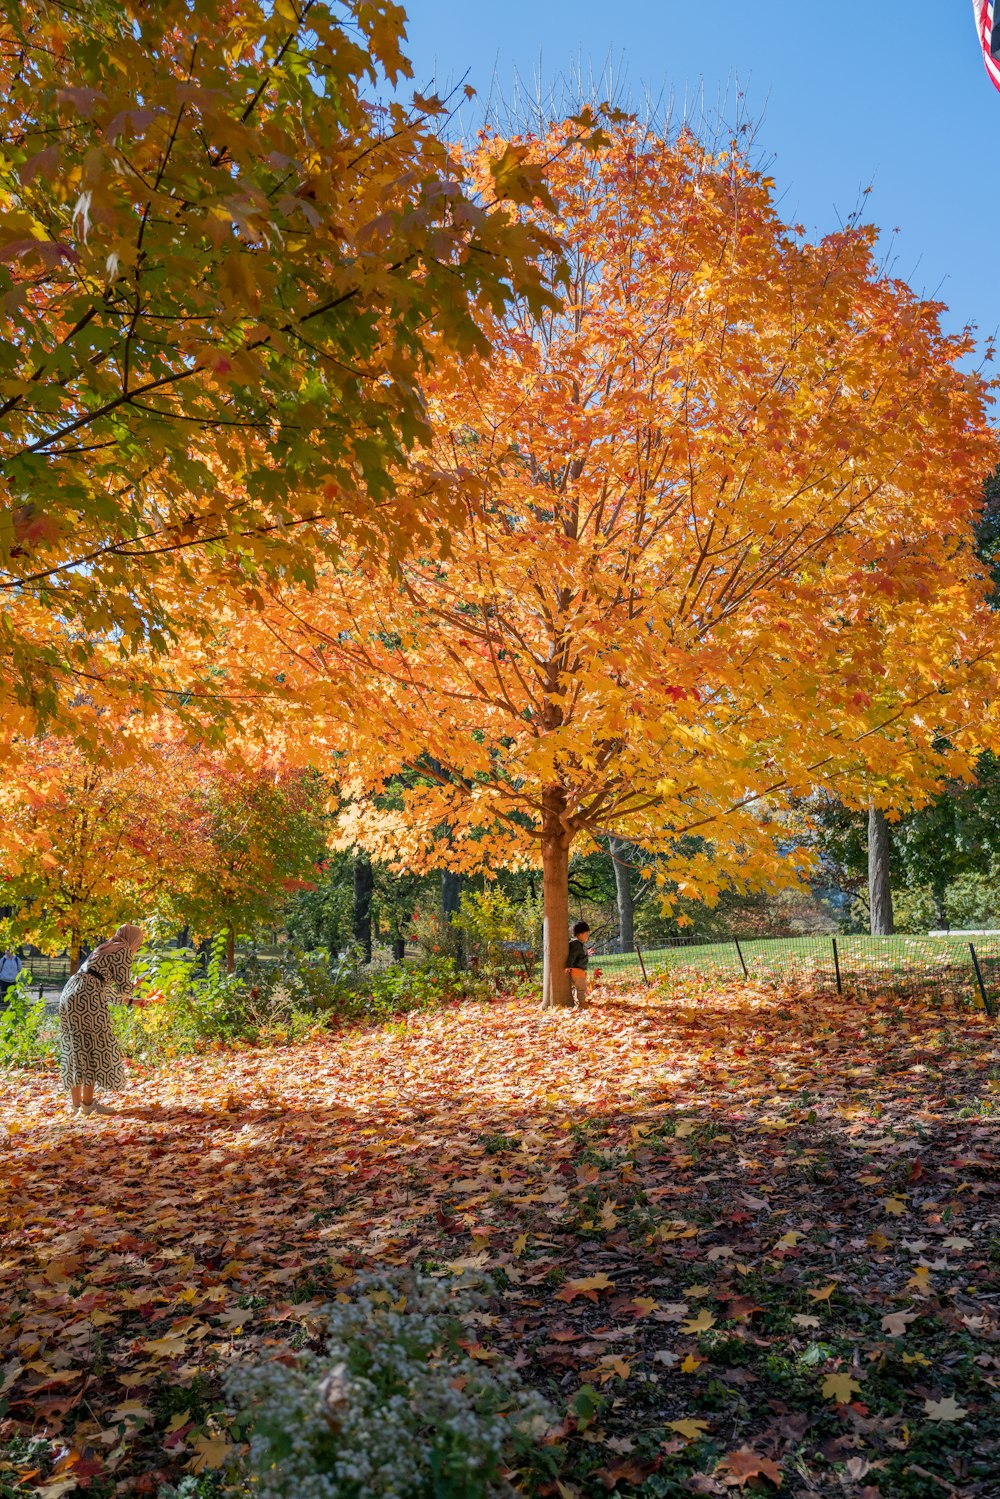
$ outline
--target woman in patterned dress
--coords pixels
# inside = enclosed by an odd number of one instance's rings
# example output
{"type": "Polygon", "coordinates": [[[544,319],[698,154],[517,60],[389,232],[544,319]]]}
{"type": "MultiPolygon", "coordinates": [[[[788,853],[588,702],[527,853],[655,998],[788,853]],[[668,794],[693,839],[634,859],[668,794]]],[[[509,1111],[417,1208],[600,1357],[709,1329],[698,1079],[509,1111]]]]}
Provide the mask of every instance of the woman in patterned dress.
{"type": "Polygon", "coordinates": [[[141,928],[127,924],[119,927],[112,938],[96,948],[68,981],[60,997],[59,1006],[61,1033],[61,1073],[63,1085],[71,1094],[70,1112],[88,1114],[113,1112],[93,1100],[96,1085],[112,1092],[126,1086],[125,1070],[111,1028],[109,1001],[113,997],[132,1003],[131,962],[145,938],[141,928]]]}

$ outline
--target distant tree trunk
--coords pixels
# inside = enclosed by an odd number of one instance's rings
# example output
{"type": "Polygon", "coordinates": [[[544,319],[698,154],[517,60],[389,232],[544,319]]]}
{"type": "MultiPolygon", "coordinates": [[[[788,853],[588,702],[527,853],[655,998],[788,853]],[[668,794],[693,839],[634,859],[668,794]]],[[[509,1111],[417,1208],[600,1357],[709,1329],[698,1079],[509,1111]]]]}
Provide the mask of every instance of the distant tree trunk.
{"type": "Polygon", "coordinates": [[[226,928],[226,967],[227,973],[232,974],[235,972],[235,952],[236,936],[234,924],[231,921],[226,928]]]}
{"type": "Polygon", "coordinates": [[[78,971],[81,960],[81,950],[82,944],[80,927],[75,924],[71,927],[69,945],[70,975],[74,974],[78,971]]]}
{"type": "Polygon", "coordinates": [[[939,877],[932,883],[932,894],[936,927],[940,930],[950,930],[950,922],[947,907],[947,887],[944,879],[939,877]]]}
{"type": "Polygon", "coordinates": [[[392,953],[393,961],[398,962],[402,962],[405,958],[406,940],[405,936],[395,936],[392,942],[392,953]]]}
{"type": "Polygon", "coordinates": [[[543,1007],[567,1008],[571,1005],[569,975],[564,967],[569,937],[569,895],[568,886],[569,840],[562,821],[566,803],[565,791],[554,786],[543,791],[542,802],[542,853],[544,932],[543,949],[543,1007]]]}
{"type": "Polygon", "coordinates": [[[890,841],[888,824],[884,812],[872,806],[869,812],[868,835],[868,854],[870,929],[872,935],[891,935],[894,931],[894,923],[889,864],[890,841]]]}
{"type": "MultiPolygon", "coordinates": [[[[449,870],[441,870],[441,909],[444,922],[449,924],[460,909],[463,875],[449,870]]],[[[460,931],[453,929],[453,936],[455,940],[454,953],[455,962],[459,969],[464,968],[464,950],[460,931]]]]}
{"type": "Polygon", "coordinates": [[[613,837],[609,839],[609,851],[613,864],[619,920],[619,947],[621,952],[630,953],[634,951],[634,910],[628,857],[631,847],[626,841],[613,837]]]}
{"type": "Polygon", "coordinates": [[[460,901],[463,875],[450,870],[441,870],[441,910],[446,919],[457,913],[460,908],[460,901]]]}
{"type": "Polygon", "coordinates": [[[358,854],[355,859],[353,874],[353,907],[352,930],[353,938],[362,948],[366,962],[370,962],[372,957],[372,930],[371,909],[374,878],[370,859],[365,854],[358,854]]]}

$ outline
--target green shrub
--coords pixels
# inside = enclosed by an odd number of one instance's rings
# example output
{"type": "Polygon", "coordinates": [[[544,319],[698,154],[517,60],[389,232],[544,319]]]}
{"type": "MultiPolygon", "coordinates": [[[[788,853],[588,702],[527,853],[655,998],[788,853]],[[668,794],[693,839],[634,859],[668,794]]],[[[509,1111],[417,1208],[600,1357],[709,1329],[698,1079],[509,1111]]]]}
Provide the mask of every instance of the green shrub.
{"type": "Polygon", "coordinates": [[[477,1361],[462,1349],[481,1298],[469,1291],[452,1291],[447,1283],[415,1276],[396,1280],[373,1278],[358,1283],[353,1300],[327,1308],[327,1346],[324,1354],[303,1353],[292,1366],[279,1361],[236,1368],[227,1379],[227,1392],[253,1423],[247,1466],[253,1491],[263,1499],[481,1499],[513,1492],[502,1476],[503,1465],[527,1453],[552,1420],[543,1398],[525,1388],[513,1367],[504,1360],[477,1361]]]}
{"type": "Polygon", "coordinates": [[[47,1013],[44,1000],[32,997],[30,990],[32,979],[29,970],[23,968],[15,984],[7,993],[6,1008],[0,1012],[0,1065],[8,1067],[35,1067],[54,1063],[58,1054],[58,1025],[47,1013]]]}
{"type": "Polygon", "coordinates": [[[462,893],[459,910],[448,923],[418,931],[422,947],[438,945],[443,954],[459,957],[473,974],[495,988],[510,990],[532,979],[542,943],[542,916],[540,903],[531,901],[515,903],[497,884],[483,891],[462,893]]]}
{"type": "Polygon", "coordinates": [[[395,1013],[434,1008],[453,999],[472,996],[480,992],[472,975],[460,972],[453,957],[439,956],[416,963],[406,963],[393,966],[358,980],[363,987],[358,992],[362,1002],[363,1012],[375,1019],[385,1018],[395,1013]]]}

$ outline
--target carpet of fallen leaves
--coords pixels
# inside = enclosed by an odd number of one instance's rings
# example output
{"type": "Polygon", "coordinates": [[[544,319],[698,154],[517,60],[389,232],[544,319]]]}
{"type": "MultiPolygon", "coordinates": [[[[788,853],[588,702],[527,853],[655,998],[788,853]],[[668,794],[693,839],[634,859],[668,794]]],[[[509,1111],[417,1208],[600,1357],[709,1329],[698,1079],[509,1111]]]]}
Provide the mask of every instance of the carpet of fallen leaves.
{"type": "Polygon", "coordinates": [[[8,1074],[0,1148],[4,1232],[0,1252],[0,1494],[154,1494],[162,1481],[201,1472],[206,1495],[233,1445],[219,1394],[219,1372],[234,1356],[273,1356],[317,1338],[320,1308],[361,1269],[418,1265],[432,1273],[487,1272],[498,1288],[471,1347],[485,1361],[504,1353],[566,1414],[519,1483],[536,1495],[791,1493],[878,1498],[1000,1495],[1000,1330],[995,1151],[1000,1104],[1000,1050],[996,1025],[980,1014],[750,990],[602,994],[588,1011],[544,1013],[522,1001],[468,1004],[288,1049],[211,1052],[138,1077],[114,1117],[67,1123],[51,1074],[8,1074]]]}

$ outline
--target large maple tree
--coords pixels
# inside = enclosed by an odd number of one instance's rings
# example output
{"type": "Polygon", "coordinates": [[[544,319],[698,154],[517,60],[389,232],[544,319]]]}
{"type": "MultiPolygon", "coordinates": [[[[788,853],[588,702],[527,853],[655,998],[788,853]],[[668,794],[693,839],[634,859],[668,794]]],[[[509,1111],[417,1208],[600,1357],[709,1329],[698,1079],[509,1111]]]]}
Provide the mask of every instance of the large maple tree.
{"type": "MultiPolygon", "coordinates": [[[[518,221],[508,206],[535,190],[538,170],[508,152],[481,193],[471,191],[437,127],[445,106],[435,98],[376,105],[376,89],[409,77],[402,7],[363,0],[294,0],[274,5],[215,0],[101,0],[75,7],[5,0],[0,9],[0,594],[0,696],[6,729],[31,728],[83,683],[89,693],[123,653],[144,652],[143,680],[179,630],[198,630],[221,593],[252,603],[268,575],[309,579],[315,554],[334,552],[347,532],[357,544],[395,550],[413,533],[432,533],[453,510],[443,491],[400,492],[391,476],[412,443],[428,434],[421,386],[438,340],[459,353],[485,349],[482,309],[500,309],[516,287],[541,306],[535,226],[518,221]],[[94,657],[94,642],[111,642],[111,662],[94,657]]],[[[165,671],[159,689],[178,685],[165,671]]]]}
{"type": "MultiPolygon", "coordinates": [[[[393,579],[366,565],[329,570],[317,595],[275,604],[270,626],[294,650],[303,688],[330,713],[350,764],[350,837],[409,865],[442,861],[442,828],[456,868],[540,858],[545,875],[547,999],[566,1003],[567,860],[575,838],[617,835],[659,855],[657,878],[685,895],[794,879],[783,799],[825,784],[856,805],[918,802],[943,774],[960,772],[982,728],[982,699],[993,681],[991,623],[970,530],[993,451],[980,380],[957,367],[970,343],[941,332],[938,310],[876,267],[873,230],[855,225],[813,244],[778,218],[770,184],[736,152],[713,156],[687,135],[671,143],[622,125],[597,158],[572,149],[552,172],[560,220],[535,210],[544,228],[558,230],[572,272],[565,307],[536,321],[522,302],[494,320],[492,363],[439,370],[433,385],[434,444],[422,454],[428,484],[443,475],[463,491],[467,518],[446,552],[409,556],[393,579]]],[[[553,136],[531,143],[537,155],[555,155],[553,136]]]]}

